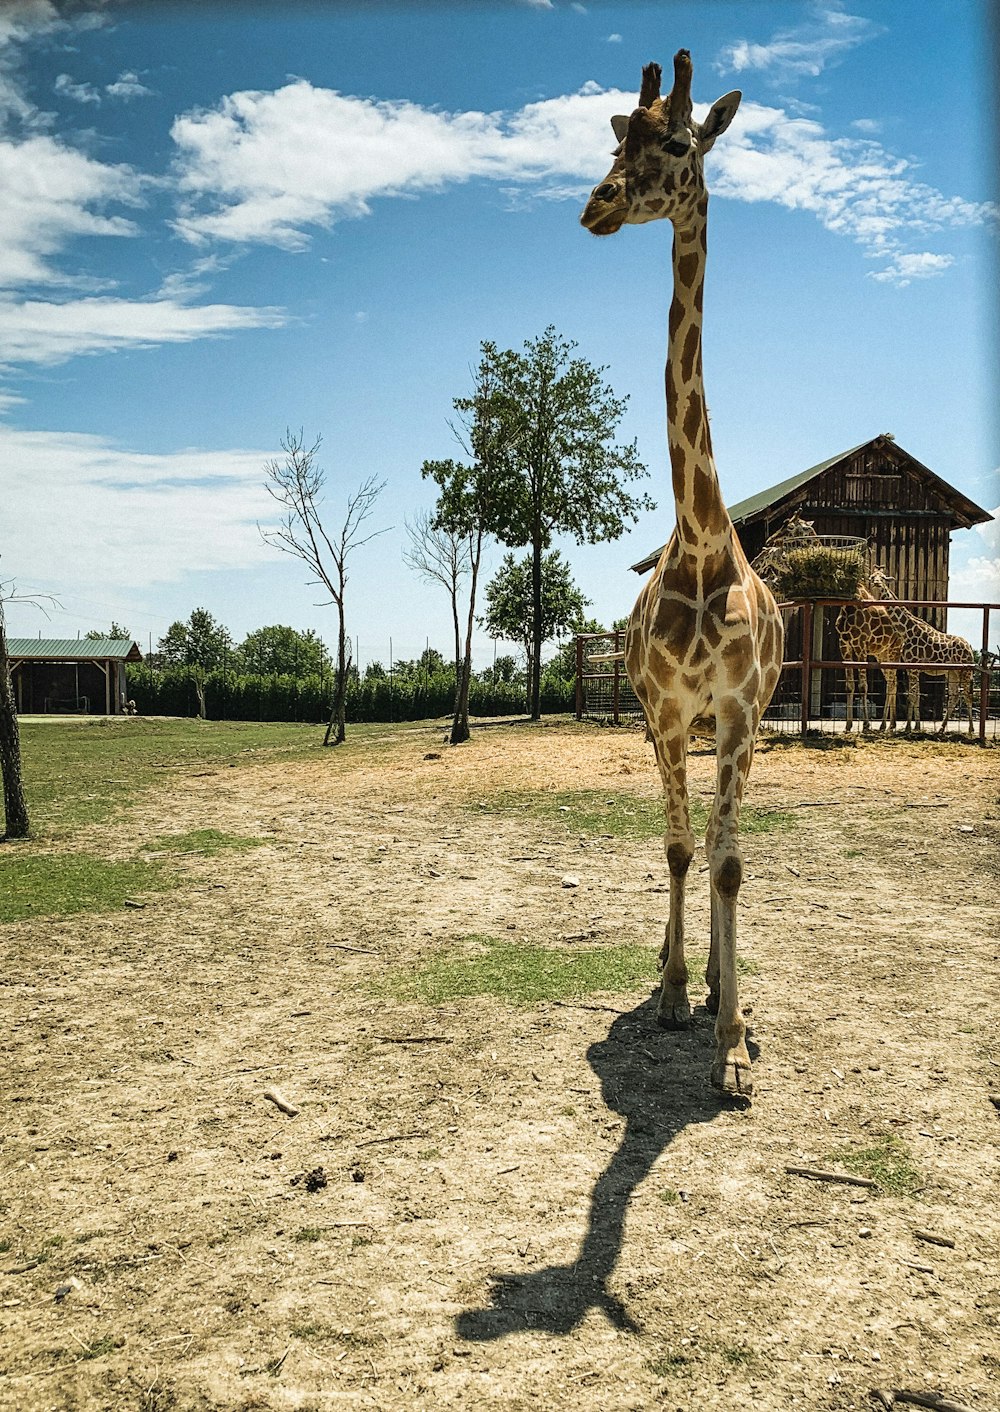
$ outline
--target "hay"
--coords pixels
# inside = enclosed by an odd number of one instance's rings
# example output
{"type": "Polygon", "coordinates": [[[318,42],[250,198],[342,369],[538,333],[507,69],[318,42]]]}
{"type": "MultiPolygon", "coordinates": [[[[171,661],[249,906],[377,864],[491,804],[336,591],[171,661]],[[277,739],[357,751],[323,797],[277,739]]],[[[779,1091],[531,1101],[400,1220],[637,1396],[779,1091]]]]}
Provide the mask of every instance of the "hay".
{"type": "Polygon", "coordinates": [[[785,600],[835,597],[855,598],[864,579],[865,567],[862,552],[852,549],[811,546],[787,550],[776,573],[775,586],[780,596],[785,600]]]}

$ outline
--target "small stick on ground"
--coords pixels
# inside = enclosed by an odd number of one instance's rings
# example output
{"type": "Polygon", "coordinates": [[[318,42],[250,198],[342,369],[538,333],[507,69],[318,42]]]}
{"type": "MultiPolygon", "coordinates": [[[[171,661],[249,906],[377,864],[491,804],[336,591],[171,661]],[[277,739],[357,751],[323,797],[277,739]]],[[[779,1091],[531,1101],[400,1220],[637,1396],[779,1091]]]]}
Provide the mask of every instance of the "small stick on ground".
{"type": "Polygon", "coordinates": [[[334,949],[340,949],[349,952],[360,954],[379,955],[380,953],[376,949],[351,946],[343,943],[327,942],[326,945],[334,949]]]}
{"type": "Polygon", "coordinates": [[[410,1132],[412,1133],[398,1134],[362,1140],[354,1145],[359,1148],[371,1145],[394,1143],[419,1138],[425,1138],[429,1135],[425,1132],[410,1132]]]}
{"type": "Polygon", "coordinates": [[[281,1111],[290,1116],[296,1116],[300,1110],[288,1100],[286,1096],[276,1087],[270,1087],[264,1090],[263,1096],[270,1101],[281,1111]]]}
{"type": "Polygon", "coordinates": [[[438,1043],[449,1044],[453,1042],[453,1038],[445,1036],[375,1036],[376,1042],[392,1044],[429,1044],[438,1043]]]}
{"type": "Polygon", "coordinates": [[[906,1389],[871,1389],[871,1395],[878,1400],[885,1409],[891,1410],[897,1403],[906,1403],[920,1407],[930,1409],[934,1412],[975,1412],[969,1405],[951,1400],[938,1393],[932,1392],[925,1393],[906,1389]]]}
{"type": "Polygon", "coordinates": [[[914,1237],[919,1240],[924,1242],[949,1248],[955,1248],[955,1241],[950,1238],[925,1229],[920,1229],[914,1228],[913,1233],[914,1237]]]}
{"type": "Polygon", "coordinates": [[[786,1165],[785,1169],[786,1173],[800,1176],[823,1182],[838,1183],[857,1186],[870,1189],[877,1189],[877,1182],[871,1179],[807,1166],[786,1165]]]}

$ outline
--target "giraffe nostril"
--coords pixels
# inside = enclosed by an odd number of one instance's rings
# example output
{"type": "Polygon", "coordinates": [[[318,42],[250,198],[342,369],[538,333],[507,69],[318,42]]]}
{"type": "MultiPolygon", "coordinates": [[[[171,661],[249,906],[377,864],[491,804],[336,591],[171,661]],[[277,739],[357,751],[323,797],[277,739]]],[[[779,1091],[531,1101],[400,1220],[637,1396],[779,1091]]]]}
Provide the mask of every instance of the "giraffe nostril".
{"type": "Polygon", "coordinates": [[[617,188],[614,183],[605,183],[594,189],[593,196],[597,199],[605,202],[609,201],[615,196],[617,188]]]}

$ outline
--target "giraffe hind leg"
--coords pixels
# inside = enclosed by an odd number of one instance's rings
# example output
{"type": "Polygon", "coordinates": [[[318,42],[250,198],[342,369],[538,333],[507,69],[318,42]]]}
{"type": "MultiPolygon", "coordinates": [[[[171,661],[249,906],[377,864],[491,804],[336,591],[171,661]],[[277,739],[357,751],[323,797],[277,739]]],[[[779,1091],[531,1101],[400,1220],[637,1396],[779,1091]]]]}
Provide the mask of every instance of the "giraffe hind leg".
{"type": "Polygon", "coordinates": [[[670,731],[665,738],[654,736],[654,744],[664,786],[667,823],[665,846],[670,878],[669,913],[664,943],[660,956],[662,971],[661,991],[657,1012],[657,1024],[662,1028],[671,1030],[686,1028],[690,1022],[690,1005],[687,988],[688,972],[685,958],[684,915],[687,872],[694,854],[695,838],[691,831],[686,776],[687,731],[670,731]]]}

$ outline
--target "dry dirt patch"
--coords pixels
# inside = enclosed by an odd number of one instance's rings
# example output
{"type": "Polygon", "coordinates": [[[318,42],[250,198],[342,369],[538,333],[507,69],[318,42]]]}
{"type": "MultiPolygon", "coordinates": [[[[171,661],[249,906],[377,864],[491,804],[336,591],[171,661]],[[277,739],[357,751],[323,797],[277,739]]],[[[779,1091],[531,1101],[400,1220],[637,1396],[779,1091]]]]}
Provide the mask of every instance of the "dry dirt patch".
{"type": "MultiPolygon", "coordinates": [[[[721,1107],[707,1085],[712,1030],[702,1008],[686,1035],[656,1031],[648,988],[523,1007],[486,995],[433,1007],[392,998],[391,980],[446,952],[475,955],[479,936],[567,949],[660,942],[667,898],[661,844],[568,831],[556,820],[476,807],[498,791],[658,791],[649,756],[638,734],[558,726],[482,730],[468,747],[450,751],[435,732],[408,732],[314,760],[202,773],[147,797],[113,837],[95,830],[89,845],[124,856],[143,838],[210,828],[267,842],[252,852],[178,858],[186,884],[129,913],[6,926],[3,1042],[7,1071],[0,1226],[0,1406],[19,1409],[550,1408],[863,1408],[871,1387],[938,1387],[987,1412],[1000,1366],[994,1091],[1000,1084],[991,1011],[996,1001],[996,755],[955,744],[880,742],[826,751],[766,744],[756,759],[749,802],[793,814],[794,828],[747,837],[741,947],[757,1057],[753,1110],[721,1107]],[[904,1153],[918,1190],[909,1195],[811,1183],[784,1169],[865,1152],[904,1153]],[[275,1085],[301,1110],[291,1118],[263,1097],[275,1085]],[[941,1234],[955,1246],[927,1244],[914,1230],[941,1234]]],[[[691,883],[690,934],[707,936],[707,881],[691,883]]],[[[711,793],[711,756],[692,755],[693,790],[711,793]]]]}

